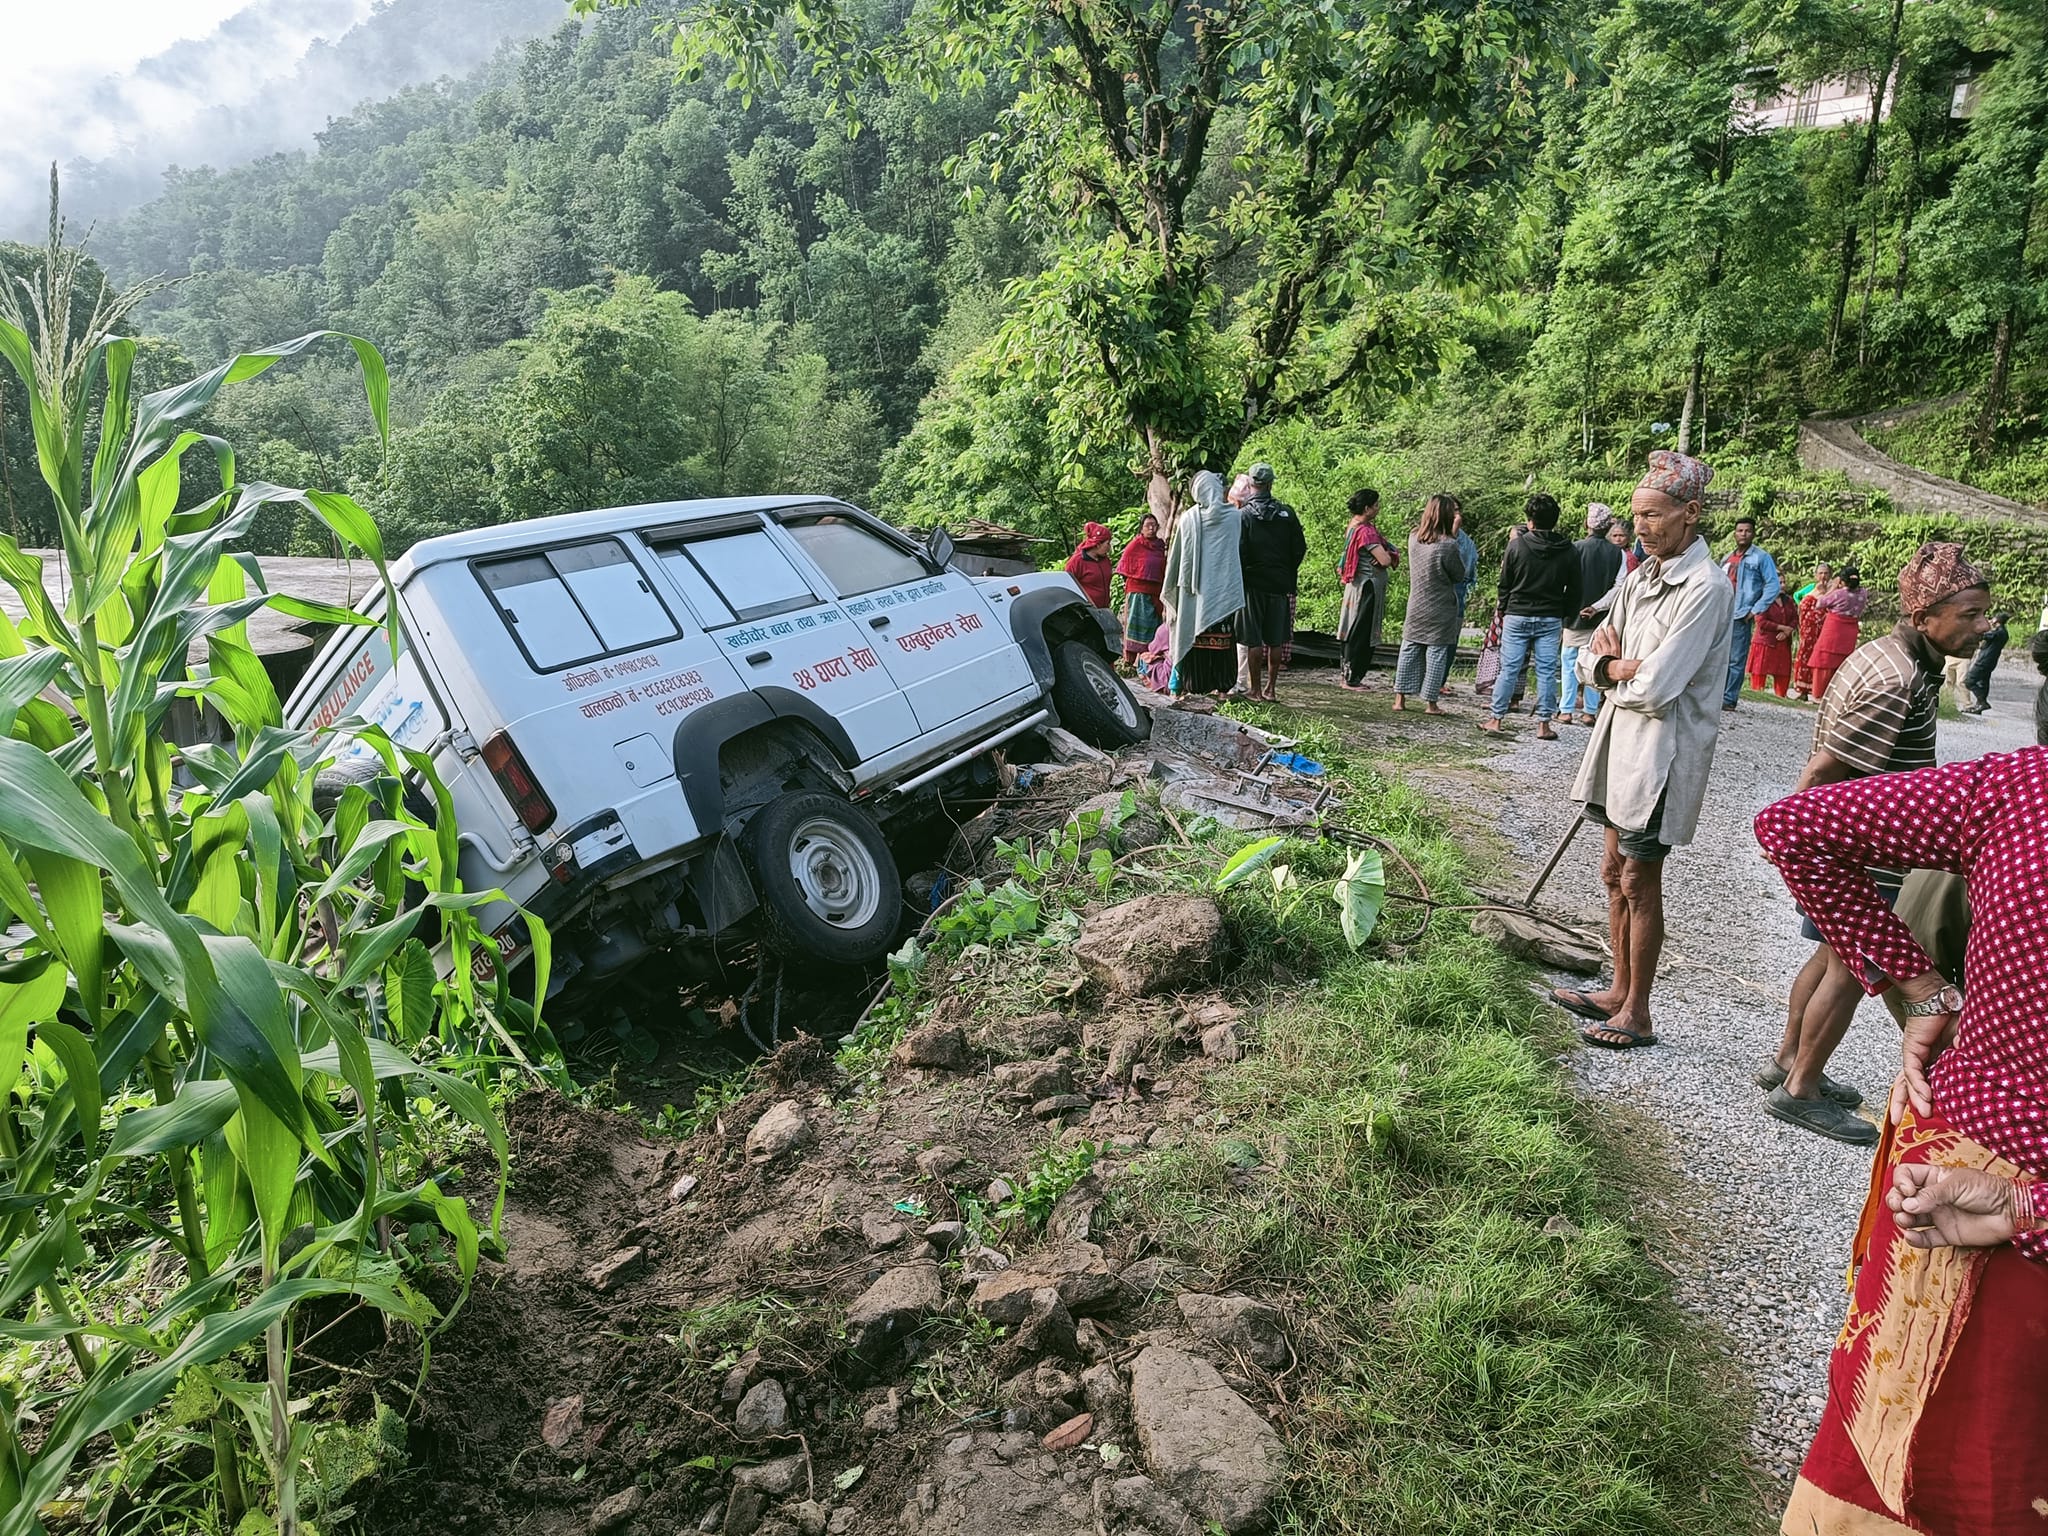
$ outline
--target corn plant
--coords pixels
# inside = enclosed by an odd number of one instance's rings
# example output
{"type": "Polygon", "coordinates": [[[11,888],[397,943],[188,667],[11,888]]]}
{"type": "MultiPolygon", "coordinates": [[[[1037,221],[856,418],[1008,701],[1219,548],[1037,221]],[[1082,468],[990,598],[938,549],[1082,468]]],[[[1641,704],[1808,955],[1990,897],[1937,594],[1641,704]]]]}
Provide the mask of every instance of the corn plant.
{"type": "MultiPolygon", "coordinates": [[[[467,1284],[485,1238],[467,1205],[428,1180],[407,1181],[399,1117],[424,1100],[471,1123],[496,1151],[498,1180],[486,1227],[495,1241],[505,1190],[505,1138],[484,1090],[432,1056],[467,1059],[512,1041],[496,1000],[477,993],[468,961],[480,939],[471,911],[495,893],[461,893],[448,802],[428,760],[365,732],[389,772],[317,813],[312,789],[328,748],[289,727],[245,627],[260,605],[342,625],[375,621],[264,589],[256,563],[236,550],[258,508],[287,499],[310,509],[345,547],[384,569],[378,527],[348,496],[238,482],[231,448],[192,426],[218,393],[322,341],[324,332],[239,357],[178,387],[132,399],[133,342],[116,333],[132,295],[78,295],[80,257],[64,246],[53,197],[49,244],[36,278],[0,296],[0,353],[28,387],[39,467],[56,505],[62,549],[38,556],[0,537],[0,572],[27,612],[19,626],[0,615],[0,1104],[0,1330],[14,1365],[0,1381],[0,1536],[40,1531],[42,1520],[146,1476],[154,1408],[173,1392],[212,1446],[214,1513],[229,1527],[266,1502],[281,1533],[299,1530],[296,1485],[312,1432],[291,1387],[295,1310],[319,1297],[347,1298],[424,1328],[435,1312],[407,1282],[387,1237],[397,1223],[438,1225],[467,1284]],[[165,724],[180,697],[202,701],[233,727],[233,742],[174,751],[165,724]],[[210,457],[223,490],[182,505],[186,455],[210,457]],[[438,818],[415,816],[400,789],[408,770],[438,801],[438,818]],[[417,930],[432,911],[449,964],[437,965],[417,930]]],[[[369,342],[341,337],[355,353],[378,432],[388,432],[386,369],[369,342]]]]}

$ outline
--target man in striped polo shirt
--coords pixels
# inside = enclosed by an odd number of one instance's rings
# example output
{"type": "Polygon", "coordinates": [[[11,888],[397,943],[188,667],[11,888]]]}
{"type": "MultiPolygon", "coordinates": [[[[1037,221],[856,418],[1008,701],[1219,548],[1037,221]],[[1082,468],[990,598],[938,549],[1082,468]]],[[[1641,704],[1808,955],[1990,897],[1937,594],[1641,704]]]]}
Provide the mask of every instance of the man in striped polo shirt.
{"type": "MultiPolygon", "coordinates": [[[[1813,748],[1797,789],[1882,773],[1911,771],[1934,765],[1940,691],[1946,658],[1971,654],[1989,627],[1989,574],[1969,562],[1960,544],[1932,543],[1921,546],[1899,574],[1902,619],[1891,633],[1854,651],[1834,674],[1817,720],[1813,748]]],[[[1879,1138],[1876,1127],[1852,1112],[1862,1097],[1858,1089],[1827,1077],[1823,1069],[1850,1025],[1864,988],[1807,918],[1801,932],[1818,945],[1792,985],[1786,1032],[1777,1054],[1755,1077],[1768,1094],[1765,1107],[1776,1118],[1843,1142],[1869,1146],[1879,1138]]],[[[1889,900],[1896,896],[1904,871],[1871,870],[1889,900]]]]}

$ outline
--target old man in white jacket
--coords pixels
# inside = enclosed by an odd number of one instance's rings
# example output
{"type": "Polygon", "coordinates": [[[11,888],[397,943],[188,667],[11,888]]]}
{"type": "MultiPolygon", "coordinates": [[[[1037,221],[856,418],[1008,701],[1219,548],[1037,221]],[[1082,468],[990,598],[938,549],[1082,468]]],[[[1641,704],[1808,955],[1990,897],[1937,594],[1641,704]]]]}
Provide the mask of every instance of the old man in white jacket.
{"type": "Polygon", "coordinates": [[[1602,878],[1608,893],[1614,976],[1610,986],[1587,992],[1559,988],[1553,998],[1588,1021],[1581,1036],[1590,1044],[1618,1050],[1656,1044],[1649,1001],[1665,933],[1661,869],[1670,849],[1690,842],[1696,829],[1717,742],[1735,593],[1700,533],[1702,495],[1714,471],[1689,455],[1657,450],[1630,506],[1647,558],[1617,586],[1607,620],[1580,651],[1579,678],[1606,693],[1611,705],[1601,713],[1572,793],[1587,819],[1607,828],[1602,878]]]}

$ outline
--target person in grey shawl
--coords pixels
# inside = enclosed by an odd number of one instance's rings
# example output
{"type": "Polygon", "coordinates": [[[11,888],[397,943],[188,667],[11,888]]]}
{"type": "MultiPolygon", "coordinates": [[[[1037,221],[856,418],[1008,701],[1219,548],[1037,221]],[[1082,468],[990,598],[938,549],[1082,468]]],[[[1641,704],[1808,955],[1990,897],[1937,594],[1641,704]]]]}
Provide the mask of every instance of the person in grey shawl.
{"type": "Polygon", "coordinates": [[[1224,481],[1212,471],[1196,474],[1191,485],[1193,503],[1177,517],[1167,553],[1161,597],[1172,625],[1175,695],[1222,692],[1230,689],[1236,674],[1235,617],[1245,603],[1240,557],[1240,512],[1226,501],[1224,481]]]}
{"type": "Polygon", "coordinates": [[[1429,496],[1422,516],[1408,541],[1409,590],[1391,708],[1403,711],[1407,696],[1420,691],[1426,714],[1447,714],[1438,703],[1457,643],[1459,627],[1457,585],[1467,569],[1453,529],[1459,501],[1447,491],[1429,496]]]}

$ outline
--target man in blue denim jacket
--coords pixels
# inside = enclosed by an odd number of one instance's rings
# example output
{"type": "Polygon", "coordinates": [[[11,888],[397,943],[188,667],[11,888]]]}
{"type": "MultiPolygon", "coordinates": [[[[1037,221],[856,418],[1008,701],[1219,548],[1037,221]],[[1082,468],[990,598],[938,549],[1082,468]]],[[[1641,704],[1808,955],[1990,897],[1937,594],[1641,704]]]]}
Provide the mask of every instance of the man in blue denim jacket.
{"type": "Polygon", "coordinates": [[[1781,593],[1781,580],[1773,557],[1755,542],[1756,525],[1753,517],[1740,517],[1734,528],[1735,546],[1722,563],[1735,590],[1728,670],[1722,705],[1724,711],[1733,711],[1738,707],[1755,618],[1766,611],[1781,593]]]}

